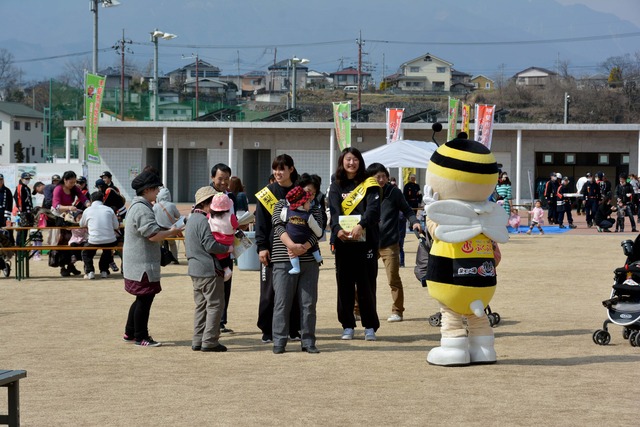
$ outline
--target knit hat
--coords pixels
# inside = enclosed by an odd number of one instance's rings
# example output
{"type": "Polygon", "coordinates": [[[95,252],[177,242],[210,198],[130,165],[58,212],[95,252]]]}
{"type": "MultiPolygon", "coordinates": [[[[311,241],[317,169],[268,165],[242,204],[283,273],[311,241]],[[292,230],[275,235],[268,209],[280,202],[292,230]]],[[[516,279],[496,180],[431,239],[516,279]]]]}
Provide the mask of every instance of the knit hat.
{"type": "Polygon", "coordinates": [[[135,190],[137,195],[141,195],[145,189],[164,186],[163,185],[159,177],[155,174],[151,172],[142,172],[132,180],[131,187],[135,190]]]}
{"type": "Polygon", "coordinates": [[[217,193],[213,198],[210,207],[212,211],[218,212],[222,212],[229,211],[233,207],[233,203],[231,199],[227,195],[223,193],[217,193]]]}
{"type": "Polygon", "coordinates": [[[303,205],[312,198],[312,194],[306,191],[300,186],[296,186],[286,194],[286,199],[289,203],[289,207],[294,210],[303,205]]]}
{"type": "Polygon", "coordinates": [[[207,187],[202,187],[197,190],[195,194],[195,204],[196,206],[217,194],[216,190],[214,188],[210,186],[205,186],[207,187]]]}

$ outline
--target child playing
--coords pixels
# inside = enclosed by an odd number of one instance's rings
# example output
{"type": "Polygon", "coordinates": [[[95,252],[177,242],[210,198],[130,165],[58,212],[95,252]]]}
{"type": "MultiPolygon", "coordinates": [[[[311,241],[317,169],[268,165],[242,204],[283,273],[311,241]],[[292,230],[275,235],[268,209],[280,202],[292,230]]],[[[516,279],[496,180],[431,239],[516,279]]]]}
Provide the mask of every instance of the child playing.
{"type": "Polygon", "coordinates": [[[625,206],[622,200],[623,199],[618,198],[617,201],[618,209],[617,207],[617,212],[616,227],[615,232],[624,232],[625,212],[625,206]]]}
{"type": "Polygon", "coordinates": [[[544,215],[544,211],[541,206],[541,202],[539,200],[535,202],[535,206],[533,210],[528,212],[532,215],[532,221],[529,230],[525,233],[530,235],[534,227],[537,226],[541,234],[545,234],[541,226],[543,222],[544,215]]]}
{"type": "MultiPolygon", "coordinates": [[[[74,247],[81,247],[85,245],[88,241],[89,234],[87,228],[72,228],[71,231],[71,236],[69,240],[68,245],[74,247]]],[[[77,251],[70,251],[70,260],[72,265],[79,261],[81,257],[81,251],[79,250],[77,251]]],[[[74,223],[79,223],[82,218],[83,212],[81,211],[76,211],[76,214],[71,218],[74,223]]]]}
{"type": "MultiPolygon", "coordinates": [[[[233,207],[233,202],[226,194],[218,193],[212,199],[209,213],[207,216],[210,229],[215,240],[223,245],[233,246],[234,236],[239,224],[236,215],[230,212],[233,207]]],[[[215,254],[224,271],[224,281],[229,280],[232,275],[230,253],[215,254]]]]}
{"type": "Polygon", "coordinates": [[[515,233],[520,233],[519,227],[520,225],[521,219],[517,208],[511,208],[511,214],[508,221],[509,226],[511,226],[514,230],[515,228],[515,233]]]}
{"type": "MultiPolygon", "coordinates": [[[[318,237],[323,236],[323,231],[312,215],[310,214],[312,194],[306,191],[301,186],[296,186],[286,194],[287,208],[281,210],[281,220],[286,223],[285,229],[289,237],[293,242],[302,244],[307,242],[312,232],[318,237]]],[[[289,270],[289,274],[295,275],[300,273],[300,262],[298,256],[291,256],[290,261],[293,268],[289,270]]],[[[317,262],[322,264],[322,257],[317,244],[309,249],[317,262]]]]}

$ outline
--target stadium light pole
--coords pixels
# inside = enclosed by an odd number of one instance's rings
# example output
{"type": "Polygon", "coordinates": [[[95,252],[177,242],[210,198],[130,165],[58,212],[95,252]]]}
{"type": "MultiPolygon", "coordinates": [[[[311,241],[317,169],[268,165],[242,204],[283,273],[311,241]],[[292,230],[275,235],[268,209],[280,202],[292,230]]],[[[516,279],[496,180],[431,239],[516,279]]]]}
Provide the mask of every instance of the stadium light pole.
{"type": "Polygon", "coordinates": [[[154,65],[153,90],[153,112],[151,116],[152,121],[157,121],[158,115],[157,111],[158,93],[158,39],[161,38],[167,40],[169,40],[177,37],[177,35],[160,31],[156,29],[151,32],[151,40],[154,44],[154,65]]]}
{"type": "Polygon", "coordinates": [[[90,0],[91,11],[92,11],[94,16],[93,23],[93,48],[92,69],[92,73],[95,74],[97,73],[98,63],[98,4],[101,3],[103,8],[112,7],[120,5],[120,2],[116,0],[90,0]]]}
{"type": "Polygon", "coordinates": [[[297,73],[296,66],[298,63],[302,64],[306,64],[310,62],[308,59],[301,59],[294,56],[291,60],[293,77],[292,75],[292,101],[291,105],[294,110],[296,107],[297,77],[297,73]]]}

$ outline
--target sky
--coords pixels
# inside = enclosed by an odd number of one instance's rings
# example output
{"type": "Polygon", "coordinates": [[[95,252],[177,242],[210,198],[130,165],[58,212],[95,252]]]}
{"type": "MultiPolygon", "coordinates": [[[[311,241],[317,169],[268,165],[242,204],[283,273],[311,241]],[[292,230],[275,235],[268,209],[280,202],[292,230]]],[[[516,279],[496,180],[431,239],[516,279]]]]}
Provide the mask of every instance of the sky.
{"type": "MultiPolygon", "coordinates": [[[[376,79],[396,72],[400,64],[428,52],[453,63],[456,69],[473,75],[482,74],[492,77],[501,72],[508,77],[532,65],[553,69],[562,61],[569,61],[575,74],[593,74],[598,72],[598,65],[608,57],[640,50],[640,0],[450,0],[326,0],[322,2],[289,0],[117,0],[122,4],[112,8],[99,8],[99,69],[118,64],[119,58],[111,47],[124,36],[128,41],[126,57],[143,70],[150,70],[154,54],[149,32],[157,29],[179,35],[176,39],[158,41],[160,75],[193,62],[193,54],[218,67],[227,75],[265,69],[275,61],[296,56],[310,59],[309,69],[330,72],[357,64],[358,50],[357,40],[362,31],[363,61],[376,79]]],[[[0,48],[8,49],[14,55],[15,65],[23,69],[23,81],[60,76],[68,65],[91,64],[93,17],[88,0],[0,0],[0,16],[4,17],[0,32],[0,48]]]]}

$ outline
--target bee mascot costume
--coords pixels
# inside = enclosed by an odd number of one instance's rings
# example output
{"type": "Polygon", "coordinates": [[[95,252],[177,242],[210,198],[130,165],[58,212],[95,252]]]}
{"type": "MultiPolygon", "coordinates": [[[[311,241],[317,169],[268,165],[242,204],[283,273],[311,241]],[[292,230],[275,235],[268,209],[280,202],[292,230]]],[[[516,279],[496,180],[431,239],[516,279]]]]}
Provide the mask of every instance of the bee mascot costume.
{"type": "Polygon", "coordinates": [[[494,294],[496,283],[496,261],[494,257],[494,242],[504,243],[509,239],[506,226],[508,217],[504,209],[488,200],[496,185],[498,176],[497,162],[490,150],[479,142],[465,139],[454,139],[439,147],[432,156],[426,172],[424,200],[427,217],[427,228],[433,238],[426,279],[430,295],[440,303],[442,317],[441,340],[440,346],[432,349],[428,354],[427,361],[433,365],[452,366],[495,363],[494,334],[484,310],[494,294]]]}

